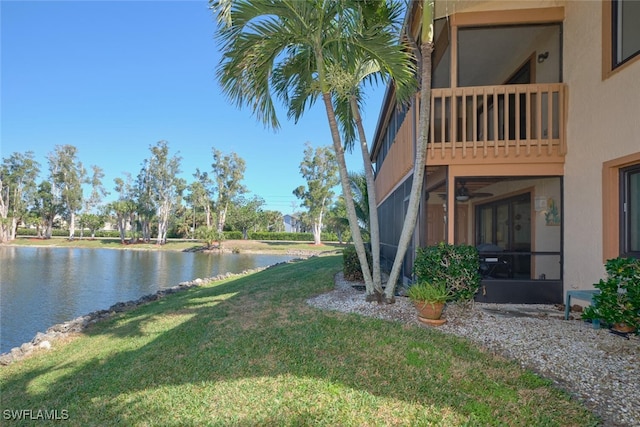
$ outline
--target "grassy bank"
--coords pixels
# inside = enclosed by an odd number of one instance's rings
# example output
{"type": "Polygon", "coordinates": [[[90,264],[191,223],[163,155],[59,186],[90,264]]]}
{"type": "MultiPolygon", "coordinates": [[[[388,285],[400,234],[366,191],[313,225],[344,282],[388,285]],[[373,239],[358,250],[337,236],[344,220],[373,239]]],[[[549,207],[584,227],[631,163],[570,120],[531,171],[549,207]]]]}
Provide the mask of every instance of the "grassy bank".
{"type": "Polygon", "coordinates": [[[585,409],[546,381],[512,363],[482,352],[461,339],[431,329],[315,309],[305,303],[306,298],[333,288],[333,276],[341,267],[341,256],[326,256],[278,266],[264,271],[218,282],[176,294],[92,326],[89,330],[65,343],[56,343],[53,349],[0,369],[1,403],[3,414],[8,410],[54,411],[68,416],[68,425],[157,425],[162,426],[239,425],[412,425],[447,425],[571,426],[594,425],[596,421],[585,409]]]}
{"type": "MultiPolygon", "coordinates": [[[[149,243],[122,244],[119,239],[109,238],[77,238],[71,241],[67,238],[55,237],[48,239],[42,239],[31,237],[20,237],[6,244],[14,246],[62,247],[117,249],[142,250],[157,250],[180,251],[200,249],[204,247],[202,242],[191,240],[169,240],[165,245],[158,245],[153,241],[149,243]]],[[[229,251],[234,250],[241,252],[272,252],[276,253],[294,251],[315,252],[319,253],[343,248],[344,246],[337,243],[327,243],[320,245],[314,245],[307,242],[272,241],[240,240],[229,240],[222,243],[222,248],[229,251]]]]}

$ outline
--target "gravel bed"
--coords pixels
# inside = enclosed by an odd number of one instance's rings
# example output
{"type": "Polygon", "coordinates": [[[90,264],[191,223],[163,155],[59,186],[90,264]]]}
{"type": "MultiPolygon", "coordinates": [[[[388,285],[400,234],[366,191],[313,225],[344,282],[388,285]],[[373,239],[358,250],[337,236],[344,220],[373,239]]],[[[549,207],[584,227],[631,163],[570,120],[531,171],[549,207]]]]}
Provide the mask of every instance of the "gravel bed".
{"type": "MultiPolygon", "coordinates": [[[[602,419],[603,426],[640,426],[640,337],[630,334],[629,339],[613,334],[608,329],[592,329],[591,324],[578,320],[563,320],[564,312],[551,305],[524,305],[476,303],[465,311],[456,306],[447,306],[444,313],[447,323],[438,327],[439,331],[465,337],[486,350],[518,361],[523,368],[531,369],[544,377],[551,379],[561,388],[569,392],[602,419]]],[[[415,309],[406,297],[398,297],[394,305],[381,305],[364,301],[364,292],[357,290],[338,273],[335,278],[336,286],[334,290],[308,300],[309,304],[318,308],[358,314],[428,327],[417,320],[415,309]]]]}

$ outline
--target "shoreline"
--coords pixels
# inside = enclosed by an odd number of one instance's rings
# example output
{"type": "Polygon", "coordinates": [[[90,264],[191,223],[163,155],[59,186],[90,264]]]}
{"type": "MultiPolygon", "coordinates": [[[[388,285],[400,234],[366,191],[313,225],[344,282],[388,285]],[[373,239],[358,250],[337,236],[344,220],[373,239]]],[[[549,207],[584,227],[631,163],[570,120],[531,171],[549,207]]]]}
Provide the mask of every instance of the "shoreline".
{"type": "Polygon", "coordinates": [[[253,240],[228,240],[223,242],[221,247],[213,246],[209,248],[199,240],[180,239],[170,240],[163,245],[159,245],[153,241],[149,242],[121,243],[119,238],[94,238],[86,237],[70,240],[64,237],[55,237],[48,239],[44,239],[27,236],[20,236],[14,240],[0,243],[0,247],[66,248],[89,249],[104,249],[150,251],[166,251],[192,253],[225,253],[268,254],[294,255],[298,254],[313,256],[344,249],[348,245],[345,243],[341,244],[337,242],[326,242],[319,246],[314,245],[313,242],[299,241],[253,240]],[[33,243],[21,243],[21,241],[28,241],[33,243]]]}
{"type": "MultiPolygon", "coordinates": [[[[197,278],[163,289],[151,294],[144,295],[137,299],[124,302],[116,302],[107,309],[97,310],[64,322],[52,325],[44,332],[38,331],[31,340],[0,354],[0,366],[11,364],[28,356],[39,349],[47,350],[51,348],[51,342],[83,331],[87,327],[96,322],[110,317],[117,313],[130,310],[139,306],[159,299],[167,295],[232,277],[245,275],[257,272],[285,263],[338,252],[340,248],[324,246],[315,250],[295,248],[281,249],[250,247],[255,245],[268,244],[267,241],[237,240],[225,241],[230,244],[221,248],[207,248],[203,245],[189,248],[167,248],[151,243],[143,243],[153,247],[135,247],[138,243],[130,245],[120,243],[119,239],[110,239],[118,242],[119,247],[89,247],[76,243],[98,241],[102,238],[92,239],[88,237],[78,238],[70,241],[65,238],[41,239],[27,236],[22,238],[47,242],[64,241],[67,245],[50,244],[34,245],[16,243],[15,241],[0,243],[0,248],[4,246],[9,247],[68,249],[95,249],[118,250],[147,251],[164,251],[188,253],[223,254],[227,255],[238,254],[293,256],[291,260],[274,264],[237,273],[222,273],[216,276],[203,279],[197,278]],[[237,245],[242,246],[238,252],[237,245]]],[[[294,246],[307,243],[306,242],[268,241],[280,244],[294,246]]]]}
{"type": "Polygon", "coordinates": [[[123,302],[117,302],[106,309],[97,310],[64,322],[52,325],[43,332],[37,332],[33,339],[9,350],[0,354],[0,366],[5,366],[19,361],[30,356],[40,350],[50,350],[53,342],[80,333],[93,324],[112,317],[119,313],[129,311],[151,302],[159,300],[169,295],[234,277],[244,276],[266,270],[276,266],[305,259],[319,255],[319,253],[307,256],[300,255],[296,258],[266,266],[243,271],[239,273],[221,273],[216,276],[207,278],[197,278],[190,281],[182,282],[169,288],[159,290],[155,293],[144,295],[137,299],[123,302]]]}

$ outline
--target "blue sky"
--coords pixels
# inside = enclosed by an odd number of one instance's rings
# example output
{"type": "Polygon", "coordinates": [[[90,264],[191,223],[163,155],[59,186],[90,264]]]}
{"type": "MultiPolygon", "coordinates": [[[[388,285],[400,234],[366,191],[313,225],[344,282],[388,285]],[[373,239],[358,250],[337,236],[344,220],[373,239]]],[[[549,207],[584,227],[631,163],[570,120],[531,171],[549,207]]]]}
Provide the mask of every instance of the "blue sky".
{"type": "MultiPolygon", "coordinates": [[[[33,151],[41,165],[41,179],[47,175],[46,156],[58,145],[70,144],[78,147],[78,157],[88,170],[91,165],[100,166],[106,174],[103,184],[113,194],[113,179],[129,171],[135,178],[144,159],[150,156],[149,147],[161,140],[168,141],[171,153],[182,156],[182,176],[190,182],[196,169],[210,172],[212,160],[211,148],[215,147],[225,153],[235,151],[247,164],[244,183],[250,192],[265,199],[267,209],[290,213],[297,200],[292,194],[293,189],[304,183],[298,168],[303,157],[304,143],[308,141],[315,147],[332,145],[323,105],[319,103],[296,125],[280,113],[282,127],[276,134],[256,121],[249,109],[239,109],[222,95],[214,74],[220,55],[214,37],[215,21],[206,1],[2,1],[0,5],[1,51],[0,98],[1,158],[16,152],[33,151]]],[[[363,117],[369,139],[373,136],[384,89],[381,85],[369,95],[363,117]]],[[[347,156],[349,170],[362,171],[360,154],[347,156]]]]}

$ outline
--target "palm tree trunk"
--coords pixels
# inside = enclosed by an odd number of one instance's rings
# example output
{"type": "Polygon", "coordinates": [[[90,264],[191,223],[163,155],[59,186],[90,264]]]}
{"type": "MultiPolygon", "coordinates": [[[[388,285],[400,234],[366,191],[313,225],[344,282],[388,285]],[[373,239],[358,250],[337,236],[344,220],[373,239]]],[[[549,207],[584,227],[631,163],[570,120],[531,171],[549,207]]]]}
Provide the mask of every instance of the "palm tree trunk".
{"type": "Polygon", "coordinates": [[[370,233],[373,268],[373,285],[374,293],[378,293],[382,294],[380,255],[380,239],[379,222],[377,208],[377,199],[375,187],[375,181],[371,159],[369,153],[366,136],[362,122],[360,111],[355,97],[351,97],[350,103],[353,114],[359,135],[361,151],[364,166],[368,200],[370,233]]]}
{"type": "Polygon", "coordinates": [[[426,154],[428,139],[429,121],[431,105],[432,56],[433,48],[433,1],[425,2],[423,11],[421,55],[421,84],[420,121],[419,125],[420,135],[417,141],[412,184],[409,203],[390,276],[385,290],[384,299],[386,303],[395,303],[395,289],[406,252],[413,234],[419,208],[425,167],[426,154]]]}
{"type": "Polygon", "coordinates": [[[365,281],[366,295],[367,300],[374,300],[381,301],[382,295],[375,290],[371,273],[361,233],[359,227],[353,197],[350,186],[344,153],[330,93],[326,92],[322,95],[324,101],[332,137],[333,145],[336,157],[338,163],[340,179],[347,210],[347,215],[357,255],[361,265],[363,276],[365,281]]]}

